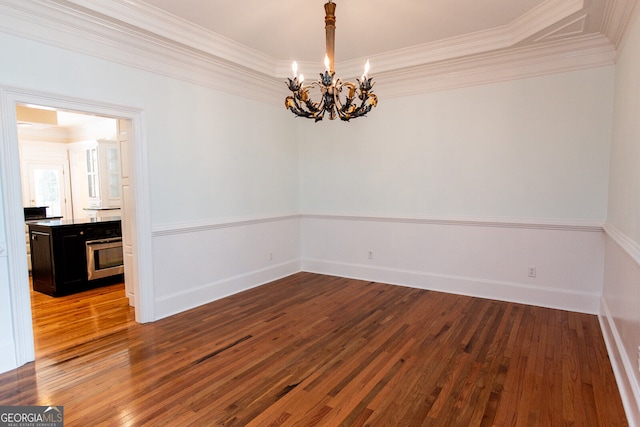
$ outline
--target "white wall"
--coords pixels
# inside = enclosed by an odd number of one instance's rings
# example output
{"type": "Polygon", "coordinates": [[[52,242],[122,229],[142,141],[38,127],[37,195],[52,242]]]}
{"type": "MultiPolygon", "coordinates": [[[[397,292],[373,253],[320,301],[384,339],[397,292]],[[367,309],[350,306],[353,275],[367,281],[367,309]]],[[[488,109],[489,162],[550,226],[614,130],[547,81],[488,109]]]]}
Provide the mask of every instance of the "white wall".
{"type": "Polygon", "coordinates": [[[459,216],[602,221],[606,218],[609,145],[612,111],[614,66],[592,69],[393,99],[385,99],[365,118],[348,123],[319,123],[299,122],[301,145],[301,206],[303,212],[341,213],[423,216],[459,216]]]}
{"type": "MultiPolygon", "coordinates": [[[[146,137],[147,148],[149,164],[149,185],[152,223],[150,229],[174,230],[177,235],[192,225],[233,223],[239,231],[247,225],[237,221],[250,219],[261,220],[298,212],[298,153],[296,135],[291,130],[291,118],[279,108],[182,81],[6,34],[0,32],[0,57],[5,58],[0,69],[0,89],[15,87],[25,91],[98,101],[142,110],[146,125],[142,132],[146,137]]],[[[230,279],[224,274],[235,274],[222,263],[230,262],[191,251],[192,257],[178,257],[154,263],[154,277],[182,277],[176,281],[160,281],[158,297],[194,291],[203,284],[192,275],[180,276],[195,265],[210,265],[208,282],[218,282],[230,279]]],[[[2,305],[0,324],[0,372],[15,367],[15,353],[11,311],[2,305]]],[[[235,288],[228,287],[226,293],[235,292],[281,276],[283,271],[265,256],[249,264],[239,260],[239,265],[258,270],[259,282],[237,282],[235,288]]],[[[221,233],[187,233],[190,247],[229,246],[227,240],[235,237],[221,233]]],[[[295,253],[294,260],[298,257],[297,222],[287,223],[294,238],[284,241],[281,255],[295,253]]],[[[153,254],[175,251],[171,238],[153,237],[153,254]]],[[[281,231],[277,221],[267,221],[261,232],[266,237],[277,240],[281,231]]],[[[178,298],[174,307],[160,300],[157,316],[186,309],[178,298]]],[[[249,238],[232,242],[235,250],[250,252],[254,243],[249,238]]],[[[12,278],[0,273],[0,296],[9,294],[12,278]]],[[[13,143],[2,138],[3,145],[13,143]]],[[[3,305],[9,300],[2,297],[3,305]]]]}
{"type": "Polygon", "coordinates": [[[159,227],[154,231],[154,261],[156,265],[155,290],[157,303],[156,310],[157,317],[164,317],[238,292],[300,271],[300,221],[297,215],[293,215],[214,224],[159,227]]]}
{"type": "Polygon", "coordinates": [[[613,66],[585,70],[381,101],[369,117],[348,123],[299,124],[301,173],[301,209],[303,213],[303,269],[592,313],[598,312],[603,276],[604,235],[601,228],[606,216],[607,187],[613,94],[613,66]],[[528,267],[536,267],[536,278],[528,277],[528,267]],[[369,250],[374,252],[373,259],[368,259],[369,250]]]}
{"type": "Polygon", "coordinates": [[[150,167],[150,189],[154,225],[223,217],[228,218],[258,214],[296,211],[298,206],[297,163],[297,148],[295,136],[290,130],[291,117],[282,114],[282,109],[174,79],[0,33],[0,54],[12,61],[4,61],[0,74],[0,84],[134,107],[144,110],[150,167]]]}
{"type": "Polygon", "coordinates": [[[303,217],[303,270],[435,290],[589,313],[598,313],[603,273],[603,233],[599,227],[576,227],[471,221],[411,220],[392,218],[371,218],[319,216],[303,217]],[[536,268],[535,278],[527,276],[530,265],[536,268]]]}
{"type": "MultiPolygon", "coordinates": [[[[337,122],[313,123],[292,118],[282,107],[274,107],[190,83],[5,34],[0,34],[0,57],[7,58],[0,69],[0,87],[13,87],[133,107],[143,111],[148,154],[156,318],[162,317],[297,271],[302,269],[592,312],[602,287],[605,240],[599,225],[606,219],[614,70],[613,66],[386,100],[368,117],[348,124],[337,122]],[[532,264],[537,270],[536,278],[528,278],[527,271],[532,264]]],[[[632,142],[637,139],[637,97],[629,101],[623,94],[634,90],[632,76],[637,70],[638,36],[637,24],[618,73],[623,88],[617,88],[616,142],[612,156],[611,192],[631,187],[622,195],[612,194],[612,223],[637,241],[636,212],[627,213],[628,194],[636,194],[632,142]]],[[[604,300],[621,339],[620,354],[627,356],[637,333],[637,317],[626,323],[638,281],[633,268],[629,268],[629,283],[608,277],[604,300]]],[[[15,366],[13,319],[6,305],[0,305],[0,372],[15,366]]],[[[11,279],[0,264],[0,298],[9,294],[11,279]]]]}
{"type": "Polygon", "coordinates": [[[637,6],[616,66],[614,115],[611,154],[608,217],[606,226],[607,236],[604,288],[602,302],[601,321],[619,386],[631,425],[640,425],[640,362],[639,358],[640,347],[640,78],[640,11],[637,6]]]}

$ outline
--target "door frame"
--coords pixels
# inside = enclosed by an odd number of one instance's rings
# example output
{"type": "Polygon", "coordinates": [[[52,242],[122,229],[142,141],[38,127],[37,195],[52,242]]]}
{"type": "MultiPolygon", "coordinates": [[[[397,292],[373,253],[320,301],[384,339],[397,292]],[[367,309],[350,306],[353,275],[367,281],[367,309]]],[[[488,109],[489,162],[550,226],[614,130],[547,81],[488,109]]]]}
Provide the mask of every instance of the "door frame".
{"type": "Polygon", "coordinates": [[[16,104],[31,104],[131,120],[133,137],[133,180],[132,185],[135,203],[135,233],[136,239],[135,258],[137,267],[134,271],[135,313],[135,320],[140,323],[155,321],[152,258],[152,243],[146,133],[144,110],[94,100],[90,100],[26,89],[0,86],[0,169],[2,201],[5,224],[7,263],[17,367],[35,360],[34,342],[28,271],[26,261],[26,248],[24,244],[24,221],[16,111],[16,104]]]}
{"type": "Polygon", "coordinates": [[[27,192],[29,204],[26,203],[23,192],[23,206],[30,206],[33,201],[32,196],[32,190],[35,190],[35,182],[33,181],[32,168],[47,168],[56,169],[61,168],[61,178],[60,182],[61,192],[60,197],[64,196],[62,203],[62,213],[63,219],[69,219],[73,216],[72,199],[70,191],[71,186],[70,181],[69,168],[68,163],[62,163],[59,161],[49,161],[39,160],[35,161],[29,160],[22,165],[26,170],[22,172],[21,177],[28,182],[22,182],[23,190],[27,192]]]}

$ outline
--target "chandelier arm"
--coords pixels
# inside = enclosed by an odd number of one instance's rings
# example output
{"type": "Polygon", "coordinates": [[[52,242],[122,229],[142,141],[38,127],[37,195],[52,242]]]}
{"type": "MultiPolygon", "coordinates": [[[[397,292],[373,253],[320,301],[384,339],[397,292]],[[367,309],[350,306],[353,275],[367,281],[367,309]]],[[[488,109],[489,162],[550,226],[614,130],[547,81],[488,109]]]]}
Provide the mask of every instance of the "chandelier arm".
{"type": "Polygon", "coordinates": [[[344,104],[340,103],[340,107],[338,109],[338,114],[342,121],[348,121],[351,119],[365,116],[377,103],[377,97],[375,94],[364,91],[357,96],[361,101],[359,106],[356,106],[354,102],[355,96],[347,96],[344,104]]]}
{"type": "Polygon", "coordinates": [[[285,106],[297,116],[302,117],[315,119],[315,121],[321,121],[327,108],[324,104],[324,99],[316,104],[309,98],[308,93],[309,89],[317,85],[315,82],[307,86],[300,85],[295,78],[293,79],[289,79],[289,87],[293,94],[285,99],[285,106]]]}
{"type": "MultiPolygon", "coordinates": [[[[308,96],[305,104],[307,108],[311,113],[311,115],[306,117],[315,119],[316,122],[322,120],[324,116],[326,109],[325,103],[323,98],[317,103],[313,102],[308,96]]],[[[319,84],[318,82],[314,82],[307,86],[307,90],[310,88],[318,86],[319,84]]]]}
{"type": "Polygon", "coordinates": [[[336,100],[338,116],[344,121],[348,121],[352,118],[359,117],[361,114],[357,114],[362,110],[363,105],[358,107],[354,105],[354,100],[356,96],[357,90],[355,84],[348,82],[342,84],[341,81],[338,90],[336,94],[336,100]],[[344,104],[339,98],[339,94],[345,86],[349,90],[345,98],[344,104]]]}
{"type": "Polygon", "coordinates": [[[300,96],[298,92],[294,92],[293,96],[288,96],[285,101],[285,106],[295,114],[302,117],[312,118],[313,114],[309,112],[304,110],[304,108],[300,105],[299,100],[300,100],[300,96]]]}
{"type": "Polygon", "coordinates": [[[306,110],[296,103],[296,108],[295,110],[291,110],[297,115],[303,117],[311,118],[313,117],[313,113],[309,111],[306,110]]]}

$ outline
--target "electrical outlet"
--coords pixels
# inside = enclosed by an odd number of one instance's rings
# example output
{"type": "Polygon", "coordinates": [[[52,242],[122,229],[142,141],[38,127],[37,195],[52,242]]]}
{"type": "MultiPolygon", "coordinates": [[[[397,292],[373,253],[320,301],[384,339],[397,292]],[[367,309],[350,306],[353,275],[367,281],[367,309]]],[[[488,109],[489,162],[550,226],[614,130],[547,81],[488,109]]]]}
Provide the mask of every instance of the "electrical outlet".
{"type": "Polygon", "coordinates": [[[529,266],[528,269],[528,277],[535,278],[537,273],[536,268],[535,266],[529,266]]]}
{"type": "Polygon", "coordinates": [[[373,259],[373,253],[374,252],[370,251],[368,253],[368,259],[373,259]]]}

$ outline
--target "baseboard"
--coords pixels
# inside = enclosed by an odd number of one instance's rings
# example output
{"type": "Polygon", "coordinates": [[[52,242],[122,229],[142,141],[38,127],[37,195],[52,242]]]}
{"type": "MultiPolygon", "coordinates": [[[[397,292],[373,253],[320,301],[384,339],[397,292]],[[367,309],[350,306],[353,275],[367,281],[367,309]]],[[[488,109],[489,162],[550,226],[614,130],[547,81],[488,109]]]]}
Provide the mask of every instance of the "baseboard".
{"type": "Polygon", "coordinates": [[[157,319],[167,317],[205,304],[288,276],[296,273],[300,271],[300,260],[293,260],[262,269],[208,283],[203,286],[192,288],[184,292],[179,292],[156,299],[155,306],[155,311],[157,319]]]}
{"type": "Polygon", "coordinates": [[[601,301],[599,319],[602,332],[621,397],[630,427],[640,426],[640,387],[634,374],[634,364],[628,358],[614,320],[604,298],[601,301]]]}
{"type": "Polygon", "coordinates": [[[591,314],[598,314],[600,299],[600,294],[554,288],[536,287],[525,284],[492,280],[480,278],[446,275],[427,272],[405,270],[344,263],[314,259],[302,259],[302,266],[303,271],[385,283],[463,295],[525,304],[591,314]]]}

